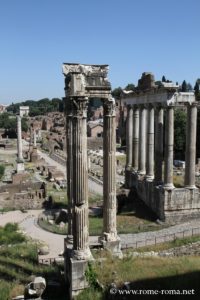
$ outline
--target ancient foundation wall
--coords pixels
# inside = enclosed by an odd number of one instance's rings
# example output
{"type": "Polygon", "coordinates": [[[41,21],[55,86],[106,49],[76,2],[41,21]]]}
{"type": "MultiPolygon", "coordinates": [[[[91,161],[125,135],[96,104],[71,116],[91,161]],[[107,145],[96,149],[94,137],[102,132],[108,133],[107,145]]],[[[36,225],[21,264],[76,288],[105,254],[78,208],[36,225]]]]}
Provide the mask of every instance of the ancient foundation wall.
{"type": "Polygon", "coordinates": [[[184,220],[188,220],[200,216],[200,196],[199,189],[177,188],[172,189],[168,190],[161,185],[159,186],[155,186],[154,181],[149,181],[141,176],[139,177],[137,173],[133,173],[126,170],[126,174],[129,184],[129,188],[135,187],[137,192],[138,197],[162,220],[169,222],[176,222],[184,220]]]}

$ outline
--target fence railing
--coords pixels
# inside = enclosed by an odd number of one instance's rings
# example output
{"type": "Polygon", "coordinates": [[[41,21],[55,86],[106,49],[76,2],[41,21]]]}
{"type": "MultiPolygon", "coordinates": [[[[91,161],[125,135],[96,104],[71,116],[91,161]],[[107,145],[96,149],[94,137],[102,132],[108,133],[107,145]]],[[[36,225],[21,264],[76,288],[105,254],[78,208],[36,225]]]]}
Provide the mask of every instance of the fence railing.
{"type": "Polygon", "coordinates": [[[170,234],[168,234],[160,236],[158,235],[154,237],[148,238],[141,240],[137,240],[134,242],[122,243],[122,249],[134,248],[135,249],[147,246],[150,246],[172,241],[174,241],[178,238],[192,237],[195,236],[200,235],[200,227],[195,227],[197,228],[193,228],[185,230],[170,234]]]}
{"type": "Polygon", "coordinates": [[[56,263],[63,262],[64,260],[64,258],[62,257],[46,258],[40,258],[39,256],[38,261],[40,264],[51,265],[56,263]]]}

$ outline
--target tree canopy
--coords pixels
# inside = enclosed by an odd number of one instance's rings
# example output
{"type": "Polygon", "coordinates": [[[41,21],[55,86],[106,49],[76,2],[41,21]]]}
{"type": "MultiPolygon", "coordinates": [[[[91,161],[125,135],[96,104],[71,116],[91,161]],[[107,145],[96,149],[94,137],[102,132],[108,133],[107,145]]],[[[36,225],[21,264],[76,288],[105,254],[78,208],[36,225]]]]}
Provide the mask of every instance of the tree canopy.
{"type": "Polygon", "coordinates": [[[63,104],[63,100],[62,100],[58,98],[54,98],[50,100],[49,98],[44,98],[37,101],[32,100],[28,100],[23,102],[16,103],[12,103],[7,109],[8,112],[19,113],[19,107],[22,106],[29,106],[30,112],[29,110],[29,115],[32,116],[43,115],[49,112],[58,111],[63,112],[64,108],[63,104]]]}
{"type": "MultiPolygon", "coordinates": [[[[12,115],[8,113],[4,113],[0,114],[0,128],[3,128],[9,132],[16,132],[17,124],[16,116],[12,115]]],[[[26,132],[28,131],[28,127],[26,118],[22,118],[21,124],[22,126],[22,130],[26,132]]]]}

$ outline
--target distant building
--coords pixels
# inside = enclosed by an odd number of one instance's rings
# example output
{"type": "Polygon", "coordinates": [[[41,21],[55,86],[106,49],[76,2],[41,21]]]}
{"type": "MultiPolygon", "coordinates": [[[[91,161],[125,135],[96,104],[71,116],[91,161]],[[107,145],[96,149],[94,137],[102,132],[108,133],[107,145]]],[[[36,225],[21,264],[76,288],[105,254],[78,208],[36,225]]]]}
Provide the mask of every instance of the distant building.
{"type": "Polygon", "coordinates": [[[19,110],[20,108],[20,111],[19,112],[21,117],[28,116],[29,114],[29,106],[20,106],[19,110]]]}
{"type": "Polygon", "coordinates": [[[88,121],[87,129],[87,133],[88,137],[102,137],[103,133],[103,124],[99,122],[91,121],[89,123],[88,121]]]}
{"type": "Polygon", "coordinates": [[[7,106],[9,105],[6,105],[0,104],[0,114],[6,112],[7,110],[7,106]]]}

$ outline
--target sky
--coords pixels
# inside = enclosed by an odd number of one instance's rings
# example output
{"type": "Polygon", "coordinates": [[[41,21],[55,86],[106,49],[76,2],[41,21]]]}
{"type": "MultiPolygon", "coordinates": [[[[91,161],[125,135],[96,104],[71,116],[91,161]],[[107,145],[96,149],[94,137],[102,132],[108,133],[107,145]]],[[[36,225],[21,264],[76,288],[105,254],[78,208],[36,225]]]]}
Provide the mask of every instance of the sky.
{"type": "Polygon", "coordinates": [[[200,78],[200,0],[195,0],[0,0],[0,104],[6,104],[28,100],[38,100],[44,98],[64,97],[64,77],[62,73],[62,63],[67,62],[91,64],[110,64],[109,77],[113,89],[119,86],[124,87],[129,83],[137,84],[138,80],[143,72],[152,72],[158,81],[165,75],[166,79],[181,83],[184,79],[194,85],[197,78],[200,78]]]}

